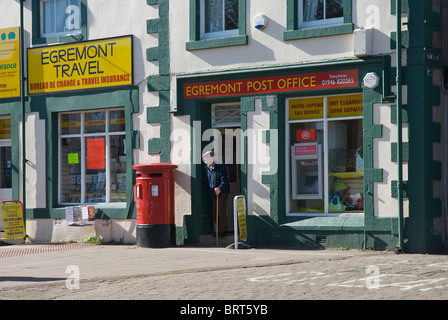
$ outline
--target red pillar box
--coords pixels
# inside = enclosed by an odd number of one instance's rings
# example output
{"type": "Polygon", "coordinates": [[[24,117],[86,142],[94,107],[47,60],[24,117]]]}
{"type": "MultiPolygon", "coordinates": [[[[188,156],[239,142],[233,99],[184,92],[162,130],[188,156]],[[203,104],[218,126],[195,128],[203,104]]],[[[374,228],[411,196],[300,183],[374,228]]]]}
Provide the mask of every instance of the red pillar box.
{"type": "Polygon", "coordinates": [[[137,239],[136,243],[138,247],[160,248],[175,245],[174,199],[174,173],[177,165],[166,163],[153,163],[149,164],[134,165],[133,168],[136,172],[135,197],[137,208],[137,226],[136,233],[137,239]]]}

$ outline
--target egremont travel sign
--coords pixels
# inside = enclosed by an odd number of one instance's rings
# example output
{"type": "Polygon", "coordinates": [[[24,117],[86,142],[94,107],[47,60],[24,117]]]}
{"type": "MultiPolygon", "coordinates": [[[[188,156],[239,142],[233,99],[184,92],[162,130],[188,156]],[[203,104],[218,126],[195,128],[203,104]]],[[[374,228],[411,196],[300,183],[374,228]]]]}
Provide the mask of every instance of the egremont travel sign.
{"type": "Polygon", "coordinates": [[[358,87],[358,70],[349,70],[313,73],[279,76],[231,80],[207,82],[189,83],[184,85],[184,99],[191,99],[217,97],[245,95],[287,92],[324,89],[348,88],[358,87]]]}
{"type": "Polygon", "coordinates": [[[19,27],[14,27],[12,28],[0,29],[0,98],[20,97],[20,60],[19,27]]]}
{"type": "Polygon", "coordinates": [[[28,91],[29,95],[101,88],[107,87],[133,85],[132,36],[124,37],[114,38],[60,45],[32,48],[28,50],[28,91]]]}

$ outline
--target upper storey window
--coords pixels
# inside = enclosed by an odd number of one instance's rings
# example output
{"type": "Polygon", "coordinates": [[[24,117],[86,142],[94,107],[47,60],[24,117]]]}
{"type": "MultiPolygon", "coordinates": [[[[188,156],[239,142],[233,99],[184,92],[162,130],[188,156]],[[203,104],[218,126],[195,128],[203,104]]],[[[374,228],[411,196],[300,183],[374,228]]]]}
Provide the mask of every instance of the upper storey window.
{"type": "Polygon", "coordinates": [[[286,0],[287,20],[287,26],[284,35],[284,40],[294,40],[310,38],[321,37],[353,33],[354,26],[352,22],[352,4],[353,0],[286,0]]]}
{"type": "Polygon", "coordinates": [[[78,42],[78,41],[87,40],[87,0],[32,0],[32,43],[37,45],[44,44],[78,42]]]}
{"type": "Polygon", "coordinates": [[[298,4],[299,28],[308,27],[314,27],[334,25],[343,23],[344,7],[343,0],[298,0],[298,4]]]}
{"type": "Polygon", "coordinates": [[[239,0],[201,0],[201,39],[208,39],[219,38],[238,35],[239,23],[239,0]]]}
{"type": "Polygon", "coordinates": [[[43,0],[40,2],[41,28],[41,37],[67,36],[72,35],[81,34],[81,0],[43,0]]]}
{"type": "Polygon", "coordinates": [[[190,51],[232,46],[247,45],[248,41],[248,37],[246,34],[246,0],[190,0],[190,33],[189,40],[186,44],[186,50],[190,51]]]}

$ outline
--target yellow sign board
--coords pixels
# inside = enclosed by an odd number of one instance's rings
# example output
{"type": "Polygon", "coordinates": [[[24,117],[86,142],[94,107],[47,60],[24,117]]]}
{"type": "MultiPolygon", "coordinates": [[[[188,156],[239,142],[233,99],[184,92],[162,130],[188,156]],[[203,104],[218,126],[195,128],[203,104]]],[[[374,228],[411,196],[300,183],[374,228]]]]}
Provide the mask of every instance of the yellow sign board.
{"type": "Polygon", "coordinates": [[[26,235],[25,230],[23,218],[23,213],[22,204],[17,201],[5,201],[0,203],[0,209],[2,216],[3,225],[6,238],[9,239],[16,239],[25,238],[26,235]]]}
{"type": "Polygon", "coordinates": [[[115,86],[132,85],[133,81],[132,50],[132,35],[123,37],[52,46],[32,48],[28,50],[28,92],[30,95],[37,94],[79,90],[94,89],[115,86]]]}
{"type": "Polygon", "coordinates": [[[320,98],[316,98],[294,99],[289,101],[289,120],[317,119],[323,118],[324,104],[323,97],[318,97],[320,98]]]}
{"type": "Polygon", "coordinates": [[[239,230],[240,238],[241,241],[247,240],[247,235],[246,214],[245,201],[244,197],[238,197],[236,201],[236,205],[238,221],[239,230]]]}
{"type": "Polygon", "coordinates": [[[20,97],[20,56],[19,27],[14,27],[12,28],[0,29],[0,98],[20,97]]]}
{"type": "Polygon", "coordinates": [[[333,96],[328,98],[328,117],[331,118],[340,117],[363,116],[363,94],[357,94],[355,95],[337,96],[333,96]]]}
{"type": "MultiPolygon", "coordinates": [[[[334,96],[330,96],[327,101],[328,103],[328,118],[363,116],[363,94],[353,94],[355,95],[334,96]]],[[[289,101],[289,120],[321,119],[323,118],[324,112],[324,100],[321,96],[317,98],[313,98],[293,99],[289,101]]]]}
{"type": "Polygon", "coordinates": [[[8,119],[0,119],[0,139],[11,139],[11,121],[8,117],[8,119]]]}

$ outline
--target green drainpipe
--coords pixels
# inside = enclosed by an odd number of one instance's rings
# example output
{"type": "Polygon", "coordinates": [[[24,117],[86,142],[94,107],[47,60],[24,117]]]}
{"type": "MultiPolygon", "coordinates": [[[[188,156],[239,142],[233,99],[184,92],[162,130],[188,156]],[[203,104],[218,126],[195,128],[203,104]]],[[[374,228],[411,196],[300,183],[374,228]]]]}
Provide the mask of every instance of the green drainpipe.
{"type": "Polygon", "coordinates": [[[23,214],[23,218],[25,229],[25,235],[26,233],[26,154],[25,137],[26,139],[25,130],[25,123],[26,119],[25,112],[25,71],[25,66],[24,31],[24,6],[23,2],[26,0],[20,0],[20,58],[20,69],[21,101],[22,130],[22,198],[23,214]]]}
{"type": "Polygon", "coordinates": [[[397,104],[396,108],[397,114],[397,155],[398,177],[397,189],[398,195],[398,244],[396,248],[396,253],[403,252],[403,177],[403,170],[402,166],[403,162],[402,157],[402,68],[401,43],[402,45],[401,36],[401,0],[396,0],[396,23],[397,27],[396,34],[396,70],[397,104]]]}

